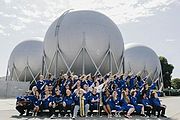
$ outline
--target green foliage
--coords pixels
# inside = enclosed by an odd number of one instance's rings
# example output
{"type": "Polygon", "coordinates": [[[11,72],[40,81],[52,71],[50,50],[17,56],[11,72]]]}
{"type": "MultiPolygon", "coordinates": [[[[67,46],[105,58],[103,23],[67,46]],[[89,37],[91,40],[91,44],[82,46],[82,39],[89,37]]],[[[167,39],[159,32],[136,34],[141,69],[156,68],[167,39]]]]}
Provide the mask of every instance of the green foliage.
{"type": "Polygon", "coordinates": [[[164,92],[166,96],[180,96],[180,89],[167,89],[167,88],[162,91],[164,92]]]}
{"type": "Polygon", "coordinates": [[[172,80],[171,83],[172,87],[176,89],[180,89],[180,78],[176,78],[172,80]]]}
{"type": "Polygon", "coordinates": [[[161,64],[162,70],[163,80],[164,88],[172,87],[171,86],[171,75],[173,71],[174,67],[172,64],[169,64],[166,58],[162,56],[160,56],[159,59],[161,64]]]}

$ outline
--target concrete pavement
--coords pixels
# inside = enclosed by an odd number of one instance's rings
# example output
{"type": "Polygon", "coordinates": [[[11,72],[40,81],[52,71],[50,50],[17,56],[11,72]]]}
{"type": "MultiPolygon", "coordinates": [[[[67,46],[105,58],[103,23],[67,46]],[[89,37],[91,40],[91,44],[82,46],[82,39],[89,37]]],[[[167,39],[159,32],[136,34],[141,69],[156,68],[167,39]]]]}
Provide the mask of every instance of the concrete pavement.
{"type": "MultiPolygon", "coordinates": [[[[40,117],[36,118],[32,117],[27,117],[25,116],[21,117],[17,116],[20,114],[15,110],[15,104],[16,100],[14,99],[0,99],[0,120],[12,120],[16,119],[25,120],[32,120],[36,119],[37,120],[42,120],[40,119],[46,120],[50,118],[44,117],[40,117]]],[[[167,105],[167,109],[166,114],[168,117],[167,119],[172,120],[180,120],[180,97],[163,97],[162,99],[161,97],[162,102],[167,105]]],[[[84,118],[76,118],[79,120],[79,119],[84,120],[84,119],[89,120],[102,120],[107,119],[107,116],[102,116],[104,117],[96,117],[90,118],[92,117],[84,118]]],[[[132,116],[134,117],[130,120],[160,120],[164,118],[157,119],[155,118],[149,118],[149,119],[138,116],[132,116]]],[[[112,120],[119,120],[117,119],[128,120],[122,116],[123,117],[117,118],[113,117],[112,120]]],[[[69,118],[57,118],[60,119],[71,119],[69,118]]]]}

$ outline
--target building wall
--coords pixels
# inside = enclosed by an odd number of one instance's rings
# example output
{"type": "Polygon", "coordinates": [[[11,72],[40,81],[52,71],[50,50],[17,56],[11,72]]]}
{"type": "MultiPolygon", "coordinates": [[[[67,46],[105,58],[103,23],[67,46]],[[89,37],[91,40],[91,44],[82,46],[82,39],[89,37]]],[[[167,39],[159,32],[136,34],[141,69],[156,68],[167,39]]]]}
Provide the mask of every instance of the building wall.
{"type": "Polygon", "coordinates": [[[23,82],[13,81],[9,81],[1,80],[0,83],[0,98],[14,98],[19,95],[23,95],[25,92],[26,91],[28,90],[29,86],[29,82],[23,82]]]}

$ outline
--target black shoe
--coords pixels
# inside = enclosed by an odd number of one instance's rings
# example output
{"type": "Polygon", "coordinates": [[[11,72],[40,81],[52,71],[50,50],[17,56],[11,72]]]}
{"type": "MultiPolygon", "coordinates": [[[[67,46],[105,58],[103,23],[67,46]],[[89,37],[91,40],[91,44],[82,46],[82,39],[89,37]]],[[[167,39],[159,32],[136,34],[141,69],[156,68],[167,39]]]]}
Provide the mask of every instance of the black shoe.
{"type": "Polygon", "coordinates": [[[20,116],[23,116],[24,113],[20,113],[19,117],[20,116]]]}
{"type": "Polygon", "coordinates": [[[140,116],[145,117],[147,116],[144,114],[140,114],[140,116]]]}

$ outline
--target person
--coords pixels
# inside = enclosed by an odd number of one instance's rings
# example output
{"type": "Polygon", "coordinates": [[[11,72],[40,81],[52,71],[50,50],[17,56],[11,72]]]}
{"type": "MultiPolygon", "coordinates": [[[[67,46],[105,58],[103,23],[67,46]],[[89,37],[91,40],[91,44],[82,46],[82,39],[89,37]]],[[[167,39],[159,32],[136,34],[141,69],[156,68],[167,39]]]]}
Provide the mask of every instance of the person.
{"type": "Polygon", "coordinates": [[[117,91],[113,91],[112,96],[112,98],[110,100],[110,106],[111,110],[116,110],[115,115],[116,117],[120,117],[121,116],[120,113],[122,112],[123,108],[120,106],[121,102],[122,102],[120,97],[118,97],[118,95],[117,91]]]}
{"type": "Polygon", "coordinates": [[[147,97],[150,98],[151,92],[156,88],[156,84],[158,80],[157,78],[149,87],[148,83],[145,83],[143,89],[142,88],[142,93],[146,93],[147,97]]]}
{"type": "Polygon", "coordinates": [[[25,100],[24,96],[19,96],[17,97],[16,98],[16,110],[20,113],[19,116],[21,116],[25,113],[26,107],[26,98],[25,100]]]}
{"type": "Polygon", "coordinates": [[[108,115],[108,118],[112,118],[111,110],[110,105],[110,99],[112,98],[112,94],[111,96],[109,91],[108,88],[109,87],[106,87],[104,92],[103,93],[103,100],[102,98],[103,103],[103,107],[105,111],[108,115]]]}
{"type": "Polygon", "coordinates": [[[136,90],[131,90],[131,98],[130,99],[131,103],[134,107],[137,113],[141,115],[141,116],[145,116],[144,111],[144,105],[142,104],[138,104],[136,96],[137,93],[136,90]]]}
{"type": "Polygon", "coordinates": [[[135,85],[135,80],[137,77],[138,76],[134,75],[129,74],[127,77],[126,83],[129,90],[130,90],[134,89],[135,85]]]}
{"type": "Polygon", "coordinates": [[[75,105],[73,113],[73,117],[71,118],[75,119],[77,116],[78,110],[84,109],[85,115],[86,118],[88,113],[89,108],[89,104],[86,102],[86,98],[87,99],[85,95],[86,93],[82,88],[78,87],[74,92],[74,97],[75,105]],[[84,106],[81,106],[84,108],[80,108],[80,99],[81,97],[84,98],[84,101],[81,102],[84,102],[84,106]]]}
{"type": "Polygon", "coordinates": [[[22,96],[18,96],[17,98],[16,105],[16,110],[21,114],[18,116],[22,116],[25,112],[26,109],[26,116],[29,116],[29,111],[34,109],[34,104],[35,98],[32,94],[31,96],[31,91],[26,91],[26,95],[22,96]]]}
{"type": "Polygon", "coordinates": [[[125,88],[122,92],[122,96],[121,94],[122,98],[122,107],[124,111],[127,111],[127,114],[125,114],[125,117],[129,119],[130,118],[132,118],[131,114],[135,111],[135,109],[133,105],[131,104],[129,96],[129,92],[128,88],[125,88]]]}
{"type": "Polygon", "coordinates": [[[63,108],[63,97],[61,93],[60,95],[60,90],[58,88],[58,86],[55,90],[55,95],[53,96],[53,100],[55,104],[55,109],[60,111],[59,112],[57,115],[59,117],[61,117],[61,115],[63,108]]]}
{"type": "Polygon", "coordinates": [[[150,117],[151,115],[152,110],[153,112],[153,108],[150,102],[150,101],[147,96],[146,93],[142,93],[141,97],[142,95],[141,102],[144,106],[144,110],[147,111],[146,114],[146,115],[150,117]]]}
{"type": "Polygon", "coordinates": [[[48,73],[48,75],[47,79],[44,80],[45,84],[49,86],[53,85],[53,77],[51,73],[48,73]]]}
{"type": "Polygon", "coordinates": [[[71,111],[70,116],[71,117],[73,113],[75,103],[73,97],[73,95],[72,95],[70,90],[68,88],[66,91],[66,94],[63,99],[63,106],[65,114],[65,118],[68,114],[67,111],[70,110],[71,111]]]}
{"type": "Polygon", "coordinates": [[[34,103],[34,116],[37,116],[37,113],[38,115],[40,108],[41,103],[42,105],[41,96],[38,91],[39,90],[36,90],[34,96],[35,96],[34,103]]]}
{"type": "Polygon", "coordinates": [[[55,104],[53,104],[53,98],[51,94],[50,95],[49,90],[45,90],[45,94],[42,98],[42,100],[41,111],[45,109],[48,109],[49,110],[49,114],[50,118],[55,118],[56,117],[54,113],[55,113],[55,109],[53,108],[55,108],[55,104]]]}
{"type": "Polygon", "coordinates": [[[165,117],[166,105],[161,104],[161,103],[156,92],[153,92],[151,95],[151,100],[153,108],[158,112],[157,118],[158,117],[159,119],[160,116],[166,118],[168,117],[166,115],[165,117]]]}
{"type": "MultiPolygon", "coordinates": [[[[90,114],[92,118],[93,114],[93,110],[97,110],[101,109],[100,106],[99,107],[100,100],[100,96],[98,92],[97,94],[97,88],[95,87],[93,87],[93,89],[90,95],[90,114]]],[[[101,115],[101,110],[100,111],[100,117],[101,115]]]]}
{"type": "Polygon", "coordinates": [[[42,75],[39,76],[40,79],[37,81],[36,86],[40,94],[41,93],[44,91],[44,88],[46,84],[44,80],[44,76],[42,75]]]}

